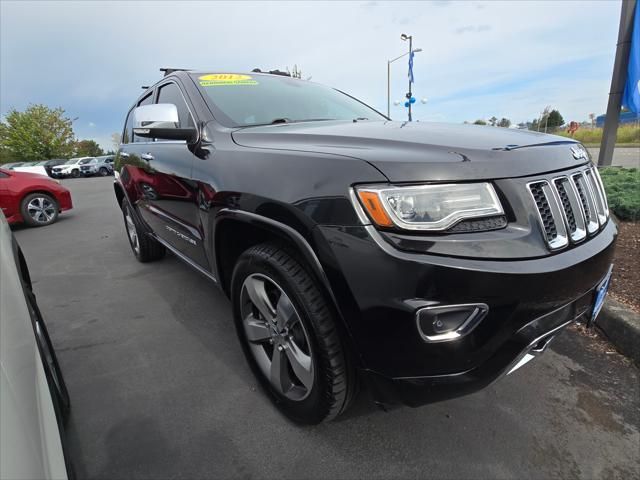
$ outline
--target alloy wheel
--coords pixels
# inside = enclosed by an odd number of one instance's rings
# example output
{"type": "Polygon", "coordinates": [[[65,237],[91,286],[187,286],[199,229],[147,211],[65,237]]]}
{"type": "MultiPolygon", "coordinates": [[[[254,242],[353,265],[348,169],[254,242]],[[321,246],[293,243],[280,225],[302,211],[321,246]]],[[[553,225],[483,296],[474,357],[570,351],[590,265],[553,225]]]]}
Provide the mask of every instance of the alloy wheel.
{"type": "Polygon", "coordinates": [[[280,394],[291,400],[302,401],[308,396],[313,387],[315,371],[309,338],[304,325],[290,298],[276,282],[265,275],[256,273],[248,276],[243,283],[240,297],[242,322],[250,350],[263,374],[268,378],[273,388],[280,394]]]}
{"type": "Polygon", "coordinates": [[[140,254],[140,247],[137,230],[134,222],[130,214],[128,208],[125,211],[125,224],[126,228],[129,238],[131,244],[136,254],[140,254]]]}
{"type": "Polygon", "coordinates": [[[41,224],[50,222],[55,217],[56,211],[56,206],[51,200],[45,197],[35,197],[27,204],[27,211],[30,217],[37,223],[41,224]]]}

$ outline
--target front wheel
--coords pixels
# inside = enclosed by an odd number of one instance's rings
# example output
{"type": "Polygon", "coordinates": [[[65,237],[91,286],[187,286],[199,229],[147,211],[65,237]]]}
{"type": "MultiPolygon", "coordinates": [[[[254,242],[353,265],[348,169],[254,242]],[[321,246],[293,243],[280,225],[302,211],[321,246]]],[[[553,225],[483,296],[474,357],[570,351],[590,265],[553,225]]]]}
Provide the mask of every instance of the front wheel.
{"type": "Polygon", "coordinates": [[[356,386],[353,369],[345,348],[338,324],[315,281],[298,261],[284,249],[272,244],[262,244],[251,248],[242,254],[235,267],[232,279],[232,296],[234,318],[238,335],[248,361],[259,381],[274,403],[287,417],[300,424],[314,424],[333,419],[348,407],[356,386]]]}
{"type": "Polygon", "coordinates": [[[48,225],[56,221],[59,213],[59,206],[56,200],[50,195],[38,192],[27,195],[21,202],[21,213],[24,221],[27,225],[36,227],[48,225]]]}

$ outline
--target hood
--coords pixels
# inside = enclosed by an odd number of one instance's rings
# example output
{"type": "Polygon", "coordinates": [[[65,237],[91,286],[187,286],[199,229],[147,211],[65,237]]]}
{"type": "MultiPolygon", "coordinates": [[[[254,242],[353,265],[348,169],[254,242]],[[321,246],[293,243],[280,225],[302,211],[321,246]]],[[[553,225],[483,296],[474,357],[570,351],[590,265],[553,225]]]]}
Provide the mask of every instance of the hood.
{"type": "Polygon", "coordinates": [[[232,133],[234,141],[240,146],[316,152],[356,157],[368,162],[381,171],[390,181],[399,182],[432,180],[436,181],[493,179],[526,176],[574,167],[586,163],[585,157],[575,159],[571,148],[579,143],[566,138],[529,131],[487,126],[450,124],[422,122],[366,121],[325,121],[319,122],[281,124],[258,127],[247,127],[236,130],[232,133]]]}

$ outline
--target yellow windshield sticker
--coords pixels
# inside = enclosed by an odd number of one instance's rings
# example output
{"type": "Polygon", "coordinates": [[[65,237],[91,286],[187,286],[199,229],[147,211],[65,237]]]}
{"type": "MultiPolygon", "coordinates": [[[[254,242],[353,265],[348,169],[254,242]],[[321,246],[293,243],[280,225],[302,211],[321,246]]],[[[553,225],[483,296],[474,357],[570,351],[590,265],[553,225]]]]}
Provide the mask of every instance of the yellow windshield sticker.
{"type": "Polygon", "coordinates": [[[256,85],[259,83],[249,75],[237,74],[209,74],[198,77],[200,85],[204,87],[219,86],[248,85],[256,85]]]}

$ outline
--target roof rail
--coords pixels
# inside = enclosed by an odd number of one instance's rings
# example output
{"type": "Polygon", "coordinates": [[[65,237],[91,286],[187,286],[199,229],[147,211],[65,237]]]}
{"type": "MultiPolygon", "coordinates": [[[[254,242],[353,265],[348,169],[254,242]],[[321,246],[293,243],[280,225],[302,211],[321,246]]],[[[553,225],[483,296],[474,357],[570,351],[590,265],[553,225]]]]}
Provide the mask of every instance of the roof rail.
{"type": "Polygon", "coordinates": [[[175,68],[160,68],[159,70],[164,73],[164,75],[165,77],[170,74],[177,71],[191,71],[191,69],[175,68]]]}

